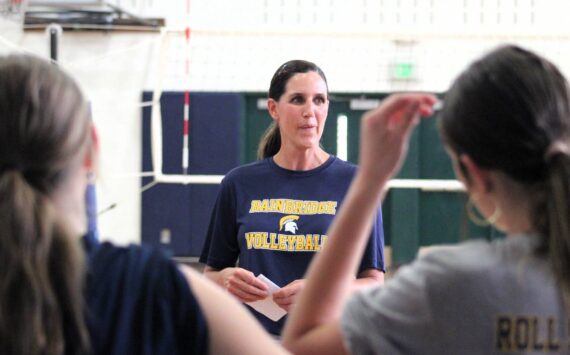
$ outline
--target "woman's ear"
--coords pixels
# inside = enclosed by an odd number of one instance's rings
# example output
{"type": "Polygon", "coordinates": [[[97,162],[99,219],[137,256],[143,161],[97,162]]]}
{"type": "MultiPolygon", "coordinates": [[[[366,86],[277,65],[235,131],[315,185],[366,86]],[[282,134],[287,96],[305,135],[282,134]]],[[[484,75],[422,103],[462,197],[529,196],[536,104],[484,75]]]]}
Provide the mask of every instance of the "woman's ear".
{"type": "Polygon", "coordinates": [[[274,99],[270,98],[269,98],[267,102],[268,111],[273,120],[277,122],[279,120],[278,116],[277,107],[277,103],[274,99]]]}
{"type": "Polygon", "coordinates": [[[480,193],[487,193],[494,190],[494,186],[491,171],[480,166],[472,160],[470,156],[466,154],[461,154],[458,158],[458,163],[460,170],[460,172],[463,176],[465,185],[470,191],[480,193]]]}
{"type": "Polygon", "coordinates": [[[87,170],[92,172],[96,171],[97,158],[99,154],[99,140],[98,136],[97,131],[94,125],[92,124],[90,129],[91,143],[85,155],[84,161],[83,165],[87,170]]]}

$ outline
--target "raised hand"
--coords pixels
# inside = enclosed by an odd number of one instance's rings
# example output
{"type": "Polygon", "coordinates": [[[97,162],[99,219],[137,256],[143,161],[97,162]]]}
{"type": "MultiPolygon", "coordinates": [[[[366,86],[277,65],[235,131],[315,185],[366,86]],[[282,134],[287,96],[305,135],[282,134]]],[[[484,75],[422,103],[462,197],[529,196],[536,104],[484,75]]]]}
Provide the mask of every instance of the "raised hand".
{"type": "Polygon", "coordinates": [[[360,149],[360,172],[368,178],[381,181],[386,181],[397,172],[401,165],[407,150],[410,135],[413,128],[422,116],[430,116],[433,112],[433,106],[437,100],[435,96],[428,94],[421,94],[395,94],[384,100],[379,107],[364,114],[361,126],[360,149]]]}

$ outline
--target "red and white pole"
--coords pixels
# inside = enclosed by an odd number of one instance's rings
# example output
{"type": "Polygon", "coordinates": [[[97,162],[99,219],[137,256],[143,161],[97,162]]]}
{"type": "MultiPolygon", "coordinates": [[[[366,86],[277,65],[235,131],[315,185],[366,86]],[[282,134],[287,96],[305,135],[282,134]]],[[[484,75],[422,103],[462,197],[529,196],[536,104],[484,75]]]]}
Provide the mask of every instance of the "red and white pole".
{"type": "Polygon", "coordinates": [[[184,91],[184,117],[183,140],[182,162],[183,174],[185,175],[188,173],[189,159],[189,140],[188,136],[189,132],[189,91],[184,91]]]}
{"type": "MultiPolygon", "coordinates": [[[[190,101],[189,96],[189,90],[184,91],[184,114],[183,137],[182,164],[183,174],[186,175],[188,174],[189,161],[189,118],[190,110],[189,105],[190,101]]],[[[185,73],[188,81],[190,77],[190,8],[190,0],[187,0],[186,4],[186,8],[187,18],[188,24],[185,29],[185,73]]]]}

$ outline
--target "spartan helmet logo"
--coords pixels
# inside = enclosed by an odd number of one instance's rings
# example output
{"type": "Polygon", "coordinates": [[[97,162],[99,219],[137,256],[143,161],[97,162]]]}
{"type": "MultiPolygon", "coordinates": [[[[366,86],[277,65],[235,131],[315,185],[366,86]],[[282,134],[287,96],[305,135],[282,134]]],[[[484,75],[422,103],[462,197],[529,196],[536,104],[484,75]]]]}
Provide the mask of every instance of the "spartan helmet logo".
{"type": "Polygon", "coordinates": [[[297,223],[296,222],[299,218],[299,216],[293,215],[288,215],[281,218],[279,223],[280,227],[279,231],[284,231],[289,232],[293,234],[295,234],[298,229],[297,223]]]}

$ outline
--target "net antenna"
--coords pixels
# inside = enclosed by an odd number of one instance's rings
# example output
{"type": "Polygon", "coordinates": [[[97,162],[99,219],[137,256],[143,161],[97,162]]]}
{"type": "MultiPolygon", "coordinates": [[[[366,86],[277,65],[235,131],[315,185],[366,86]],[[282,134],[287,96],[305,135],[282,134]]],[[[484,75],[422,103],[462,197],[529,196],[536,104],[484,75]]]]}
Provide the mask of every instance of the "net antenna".
{"type": "MultiPolygon", "coordinates": [[[[184,175],[188,175],[189,159],[189,127],[190,105],[190,90],[186,89],[184,92],[183,123],[183,137],[182,160],[182,169],[184,175]]],[[[184,33],[185,35],[185,44],[184,48],[185,56],[185,70],[186,84],[189,88],[190,72],[190,53],[191,49],[190,44],[190,36],[191,32],[190,25],[190,0],[187,0],[186,13],[186,25],[184,33]]]]}
{"type": "Polygon", "coordinates": [[[183,130],[182,137],[183,141],[182,154],[182,174],[163,174],[163,160],[162,117],[161,103],[160,102],[163,90],[163,78],[165,77],[170,49],[170,42],[173,37],[179,39],[182,35],[184,38],[184,66],[185,80],[189,81],[190,75],[190,36],[191,32],[190,21],[190,1],[187,0],[186,7],[186,24],[183,30],[168,30],[162,28],[159,39],[159,45],[156,46],[155,59],[156,57],[155,85],[153,91],[152,98],[153,102],[151,112],[151,156],[154,181],[146,185],[152,187],[158,183],[193,184],[219,184],[223,178],[223,175],[208,175],[188,174],[189,162],[189,126],[190,104],[190,92],[188,82],[184,91],[183,124],[183,130]]]}
{"type": "Polygon", "coordinates": [[[179,37],[189,32],[189,27],[188,30],[180,31],[163,29],[160,34],[159,44],[156,48],[155,57],[156,58],[155,83],[152,96],[153,103],[151,113],[151,155],[154,183],[197,184],[219,184],[223,178],[223,175],[209,175],[187,174],[188,164],[188,137],[187,133],[189,109],[189,90],[185,90],[184,119],[184,129],[183,160],[182,162],[183,174],[163,174],[163,150],[162,129],[162,113],[160,100],[163,92],[163,80],[167,66],[170,41],[172,37],[179,37]]]}

